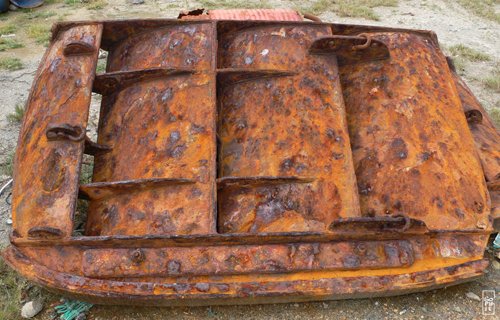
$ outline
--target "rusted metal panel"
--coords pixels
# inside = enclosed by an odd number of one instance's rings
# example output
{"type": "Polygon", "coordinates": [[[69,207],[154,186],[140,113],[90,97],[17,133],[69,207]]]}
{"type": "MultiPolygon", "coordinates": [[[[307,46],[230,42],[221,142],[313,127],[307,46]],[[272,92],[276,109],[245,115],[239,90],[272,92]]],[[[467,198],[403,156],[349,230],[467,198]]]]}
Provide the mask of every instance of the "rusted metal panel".
{"type": "Polygon", "coordinates": [[[259,273],[285,273],[309,270],[354,270],[364,268],[385,268],[408,267],[414,262],[412,247],[408,241],[392,241],[378,242],[371,242],[342,242],[322,244],[318,243],[306,244],[246,246],[233,246],[229,251],[227,246],[217,247],[191,248],[142,249],[121,249],[112,251],[108,249],[88,250],[83,253],[83,274],[88,277],[99,278],[168,276],[187,275],[221,275],[259,273]]]}
{"type": "Polygon", "coordinates": [[[93,184],[84,186],[82,190],[90,199],[87,235],[201,234],[215,232],[215,77],[212,53],[214,38],[212,23],[194,23],[177,26],[166,25],[148,32],[130,36],[110,49],[106,75],[97,77],[96,83],[103,96],[98,136],[98,144],[110,146],[110,150],[96,155],[93,179],[93,184]],[[192,98],[197,96],[195,104],[192,98]]]}
{"type": "Polygon", "coordinates": [[[500,138],[500,133],[486,111],[474,96],[471,91],[462,79],[454,72],[453,75],[462,104],[469,128],[473,136],[475,145],[479,155],[491,198],[491,216],[494,221],[494,227],[496,231],[500,230],[500,150],[499,146],[500,138]]]}
{"type": "Polygon", "coordinates": [[[18,237],[42,238],[47,237],[67,237],[71,235],[73,225],[72,221],[77,195],[79,171],[82,154],[93,80],[101,38],[102,24],[88,24],[74,27],[55,34],[38,71],[27,104],[27,109],[19,139],[19,147],[16,153],[12,211],[14,235],[18,237]]]}
{"type": "Polygon", "coordinates": [[[500,140],[500,133],[486,111],[479,102],[462,79],[454,72],[454,78],[462,104],[463,109],[478,152],[480,157],[485,177],[487,182],[492,182],[500,180],[500,149],[497,147],[500,140]]]}
{"type": "Polygon", "coordinates": [[[289,21],[218,21],[201,20],[144,20],[60,23],[54,27],[54,37],[33,88],[16,158],[14,202],[15,229],[10,246],[3,253],[5,260],[23,275],[46,286],[96,303],[182,305],[301,301],[388,295],[431,289],[477,278],[488,265],[482,256],[491,230],[489,188],[495,209],[498,187],[498,134],[469,90],[451,74],[433,33],[424,31],[289,21]],[[84,135],[91,90],[103,95],[96,143],[84,135]],[[85,233],[81,236],[71,236],[76,197],[90,201],[85,233]],[[93,182],[76,188],[82,152],[94,156],[93,182]],[[98,47],[109,51],[107,70],[93,79],[98,47]],[[55,86],[62,81],[76,85],[55,86]],[[48,100],[54,107],[42,108],[48,100]]]}
{"type": "MultiPolygon", "coordinates": [[[[179,275],[171,274],[167,276],[130,276],[96,279],[85,276],[81,268],[82,258],[87,249],[80,246],[72,247],[58,247],[22,248],[24,253],[12,246],[4,254],[8,261],[15,263],[16,267],[23,269],[28,277],[36,279],[66,293],[68,284],[72,289],[69,293],[78,297],[99,303],[127,304],[148,302],[158,305],[182,305],[178,299],[189,301],[190,305],[201,305],[227,303],[266,303],[262,298],[274,297],[273,302],[303,300],[306,296],[316,300],[371,296],[379,294],[398,294],[421,290],[425,288],[433,288],[477,277],[488,263],[481,258],[487,235],[450,237],[446,236],[416,238],[411,242],[416,260],[409,266],[377,269],[369,268],[359,268],[339,270],[324,270],[320,268],[306,272],[297,272],[285,273],[268,269],[258,275],[252,273],[237,275],[219,275],[215,277],[199,276],[182,277],[182,266],[179,275]],[[45,256],[56,262],[48,267],[38,261],[42,260],[46,264],[47,259],[39,259],[45,256]],[[72,269],[70,278],[63,272],[72,269]],[[60,259],[61,255],[69,259],[60,259]]],[[[321,260],[314,257],[318,251],[313,249],[302,252],[308,257],[312,257],[312,267],[321,260]]],[[[134,248],[119,256],[122,261],[142,255],[134,254],[134,248]]],[[[148,260],[148,249],[144,249],[145,260],[139,263],[145,265],[158,260],[148,260]]],[[[369,253],[369,248],[364,248],[357,243],[354,247],[359,252],[369,253]]],[[[122,269],[115,272],[133,273],[138,268],[135,264],[131,269],[122,269]]],[[[245,261],[230,259],[228,263],[232,262],[239,266],[244,266],[245,261]]],[[[177,264],[171,264],[170,272],[177,270],[177,264]]],[[[164,265],[162,273],[168,273],[168,265],[164,265]]],[[[202,268],[202,264],[195,264],[195,268],[202,268]]],[[[349,260],[348,255],[344,255],[344,261],[349,260]]],[[[396,252],[386,247],[395,256],[396,252]]],[[[303,253],[294,251],[299,256],[303,253]]],[[[183,260],[190,259],[184,255],[183,260]]],[[[335,262],[327,261],[329,265],[335,262]]]]}
{"type": "Polygon", "coordinates": [[[390,59],[347,65],[340,68],[341,78],[347,113],[362,214],[366,216],[378,216],[404,214],[412,218],[424,221],[430,230],[488,229],[491,225],[489,220],[490,202],[480,163],[475,153],[472,138],[461,109],[460,100],[445,58],[432,36],[410,32],[375,32],[365,34],[386,44],[390,52],[390,59]]]}
{"type": "Polygon", "coordinates": [[[203,9],[194,10],[180,13],[179,18],[184,20],[197,19],[224,20],[242,20],[246,21],[250,20],[273,21],[302,21],[302,16],[296,10],[288,9],[229,9],[219,10],[215,9],[206,11],[203,9]]]}
{"type": "Polygon", "coordinates": [[[229,68],[249,77],[240,79],[234,72],[220,74],[219,99],[219,140],[219,232],[254,232],[326,231],[330,223],[337,218],[359,215],[357,197],[343,103],[338,80],[338,71],[335,57],[311,55],[308,48],[314,39],[330,34],[329,28],[319,25],[268,24],[263,26],[250,26],[242,30],[227,29],[219,38],[219,68],[229,68]],[[252,76],[260,70],[275,70],[270,72],[252,76]]]}

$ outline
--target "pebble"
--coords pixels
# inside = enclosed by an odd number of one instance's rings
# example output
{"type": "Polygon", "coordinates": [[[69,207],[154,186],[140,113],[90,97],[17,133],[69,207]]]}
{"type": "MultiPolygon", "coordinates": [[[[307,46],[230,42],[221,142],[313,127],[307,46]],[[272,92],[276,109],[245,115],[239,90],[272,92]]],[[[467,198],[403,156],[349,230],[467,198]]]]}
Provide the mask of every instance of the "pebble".
{"type": "Polygon", "coordinates": [[[9,9],[10,11],[14,11],[18,10],[18,7],[12,4],[9,5],[9,9]]]}
{"type": "Polygon", "coordinates": [[[493,269],[498,270],[500,270],[500,262],[495,260],[494,261],[493,259],[492,264],[493,269]]]}
{"type": "Polygon", "coordinates": [[[101,49],[99,51],[98,59],[103,59],[107,58],[108,54],[107,52],[101,49]]]}
{"type": "Polygon", "coordinates": [[[131,3],[135,5],[142,4],[146,1],[142,0],[131,0],[131,3]]]}
{"type": "Polygon", "coordinates": [[[86,316],[85,313],[81,313],[74,319],[77,320],[86,320],[86,316]]]}
{"type": "Polygon", "coordinates": [[[11,220],[10,218],[6,220],[6,224],[8,225],[12,225],[13,222],[12,219],[11,220]]]}
{"type": "Polygon", "coordinates": [[[481,301],[481,298],[479,296],[472,292],[467,292],[466,295],[468,298],[476,301],[481,301]]]}
{"type": "Polygon", "coordinates": [[[32,300],[34,301],[30,301],[23,305],[21,312],[22,317],[27,319],[32,318],[38,314],[43,308],[43,304],[41,301],[37,300],[32,300]]]}

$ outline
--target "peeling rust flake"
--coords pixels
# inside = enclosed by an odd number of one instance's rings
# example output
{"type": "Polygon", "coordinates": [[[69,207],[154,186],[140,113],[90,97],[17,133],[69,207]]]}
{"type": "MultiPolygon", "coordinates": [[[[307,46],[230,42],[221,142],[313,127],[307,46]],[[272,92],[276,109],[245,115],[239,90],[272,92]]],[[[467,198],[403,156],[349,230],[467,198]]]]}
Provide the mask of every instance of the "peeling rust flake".
{"type": "Polygon", "coordinates": [[[441,51],[435,34],[428,31],[320,23],[304,21],[295,10],[246,10],[199,10],[181,15],[179,20],[160,19],[58,23],[53,29],[53,37],[34,80],[18,144],[14,168],[12,245],[2,252],[5,261],[25,277],[50,288],[97,304],[206,305],[236,303],[266,303],[391,295],[437,288],[478,278],[488,265],[483,255],[495,218],[500,218],[500,136],[492,121],[441,51]],[[92,91],[102,95],[97,142],[85,135],[92,91]],[[94,157],[92,182],[79,185],[83,154],[94,157]],[[77,200],[89,202],[83,230],[74,224],[77,200]],[[99,49],[108,50],[106,73],[95,75],[99,49]]]}

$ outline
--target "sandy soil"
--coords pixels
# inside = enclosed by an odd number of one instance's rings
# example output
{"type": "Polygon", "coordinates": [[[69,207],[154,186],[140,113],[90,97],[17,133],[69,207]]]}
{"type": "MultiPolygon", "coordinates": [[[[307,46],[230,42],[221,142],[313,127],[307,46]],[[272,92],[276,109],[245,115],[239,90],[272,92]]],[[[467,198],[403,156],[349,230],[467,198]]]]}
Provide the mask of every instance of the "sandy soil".
{"type": "MultiPolygon", "coordinates": [[[[196,319],[200,318],[231,319],[241,318],[254,319],[394,319],[398,318],[413,319],[433,319],[439,317],[453,319],[481,319],[481,303],[465,297],[466,292],[473,292],[480,296],[483,289],[500,289],[500,277],[499,264],[492,259],[494,263],[484,277],[471,283],[440,290],[391,298],[369,299],[326,302],[272,305],[187,308],[134,308],[94,306],[88,319],[196,319]]],[[[467,62],[464,77],[474,92],[488,110],[499,109],[500,94],[485,88],[480,81],[497,67],[500,60],[500,28],[497,23],[477,17],[451,1],[412,1],[400,0],[398,7],[375,8],[376,13],[381,17],[380,22],[356,18],[341,18],[332,12],[326,12],[319,16],[325,21],[413,28],[435,30],[443,47],[447,47],[457,44],[464,44],[489,55],[491,59],[485,62],[467,62]]],[[[8,122],[6,116],[14,111],[15,106],[25,102],[38,64],[45,48],[27,39],[26,47],[0,53],[0,57],[13,56],[20,58],[25,65],[24,69],[12,72],[0,71],[1,100],[0,105],[0,164],[5,163],[15,148],[20,125],[8,122]]],[[[109,0],[107,6],[101,10],[89,10],[83,6],[75,7],[59,3],[47,5],[38,10],[54,10],[62,20],[70,20],[160,17],[175,18],[181,9],[202,7],[197,2],[189,0],[182,1],[146,0],[142,5],[131,5],[125,0],[109,0]]],[[[6,222],[10,215],[10,207],[4,194],[0,199],[0,246],[7,244],[10,228],[6,222]]],[[[97,96],[94,101],[90,121],[96,127],[98,116],[96,112],[99,101],[97,96]]],[[[274,0],[271,3],[278,7],[297,7],[297,2],[274,0]]],[[[0,24],[16,19],[23,12],[12,12],[2,16],[0,24]]],[[[50,312],[46,309],[38,318],[50,319],[50,312]]],[[[0,179],[0,184],[10,178],[4,174],[0,179]]],[[[55,301],[49,301],[46,305],[47,309],[50,304],[55,301]]],[[[301,1],[302,6],[309,1],[301,1]]]]}

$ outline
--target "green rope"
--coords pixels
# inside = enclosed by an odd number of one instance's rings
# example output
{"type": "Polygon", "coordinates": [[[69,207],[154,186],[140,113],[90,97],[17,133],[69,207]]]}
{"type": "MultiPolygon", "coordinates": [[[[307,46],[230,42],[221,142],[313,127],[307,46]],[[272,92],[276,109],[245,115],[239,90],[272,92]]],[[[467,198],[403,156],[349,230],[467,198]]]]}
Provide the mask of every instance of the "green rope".
{"type": "Polygon", "coordinates": [[[86,312],[91,309],[93,305],[92,304],[80,301],[74,301],[66,300],[64,303],[55,307],[56,312],[61,315],[59,319],[66,320],[74,320],[80,314],[86,312]]]}
{"type": "Polygon", "coordinates": [[[496,249],[500,249],[500,233],[498,233],[493,243],[493,248],[496,249]]]}

